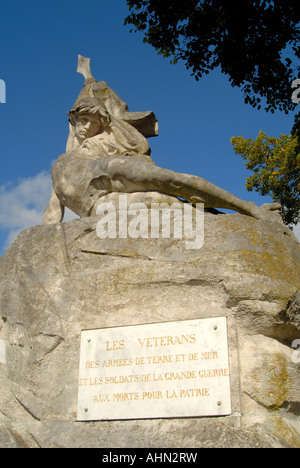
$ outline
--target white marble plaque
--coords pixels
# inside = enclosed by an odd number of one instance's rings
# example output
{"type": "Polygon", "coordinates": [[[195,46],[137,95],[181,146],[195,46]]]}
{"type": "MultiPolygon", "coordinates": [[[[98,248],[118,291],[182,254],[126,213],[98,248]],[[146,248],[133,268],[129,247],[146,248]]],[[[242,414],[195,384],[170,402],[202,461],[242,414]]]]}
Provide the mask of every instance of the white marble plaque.
{"type": "Polygon", "coordinates": [[[95,420],[108,420],[213,416],[231,415],[230,381],[227,338],[227,325],[225,317],[214,318],[151,324],[82,331],[81,338],[77,417],[78,421],[95,420]]]}

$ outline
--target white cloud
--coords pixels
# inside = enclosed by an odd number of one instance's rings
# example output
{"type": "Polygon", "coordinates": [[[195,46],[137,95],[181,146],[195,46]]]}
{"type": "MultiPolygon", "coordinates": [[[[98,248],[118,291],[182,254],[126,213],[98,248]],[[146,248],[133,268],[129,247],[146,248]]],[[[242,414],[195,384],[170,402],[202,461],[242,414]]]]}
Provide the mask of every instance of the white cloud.
{"type": "MultiPolygon", "coordinates": [[[[49,202],[52,188],[52,183],[50,174],[43,172],[35,176],[25,179],[18,180],[15,183],[11,182],[0,187],[0,230],[4,231],[6,238],[4,245],[0,247],[3,252],[10,246],[20,232],[28,228],[42,223],[43,213],[49,202]]],[[[67,210],[65,220],[70,220],[76,216],[67,210]]]]}

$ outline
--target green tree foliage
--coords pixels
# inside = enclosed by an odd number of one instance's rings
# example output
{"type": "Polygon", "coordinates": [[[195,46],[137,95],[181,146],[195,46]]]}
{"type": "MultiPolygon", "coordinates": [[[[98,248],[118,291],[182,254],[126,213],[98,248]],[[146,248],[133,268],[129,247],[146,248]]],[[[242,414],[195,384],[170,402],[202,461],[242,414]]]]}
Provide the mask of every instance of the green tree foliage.
{"type": "Polygon", "coordinates": [[[268,195],[272,196],[273,200],[282,204],[282,216],[285,223],[289,225],[297,224],[300,220],[300,142],[297,135],[281,135],[280,138],[269,137],[261,130],[256,140],[250,139],[246,139],[241,136],[232,138],[231,142],[234,148],[235,153],[242,156],[248,169],[255,173],[247,179],[246,188],[250,191],[254,190],[258,192],[263,196],[268,195]]]}
{"type": "MultiPolygon", "coordinates": [[[[231,85],[242,90],[245,102],[259,109],[264,106],[265,110],[273,112],[278,109],[287,113],[295,109],[296,105],[292,100],[292,82],[300,76],[299,60],[300,56],[300,7],[299,0],[275,0],[271,1],[251,0],[127,0],[130,13],[124,22],[133,26],[132,30],[144,32],[144,42],[151,44],[165,58],[169,57],[174,64],[182,60],[187,68],[197,80],[217,67],[228,77],[231,85]]],[[[257,139],[253,140],[236,137],[232,139],[235,152],[243,157],[246,162],[246,167],[255,173],[247,179],[247,190],[255,190],[264,195],[271,195],[275,201],[279,201],[283,208],[282,216],[287,225],[296,224],[300,219],[300,112],[295,117],[295,122],[291,136],[282,135],[278,138],[268,137],[261,131],[257,139]]]]}
{"type": "Polygon", "coordinates": [[[250,1],[242,0],[127,0],[130,14],[125,20],[125,24],[133,25],[133,30],[144,32],[144,41],[152,46],[165,57],[170,57],[173,63],[182,60],[197,80],[217,67],[228,76],[232,86],[240,87],[244,94],[245,102],[258,108],[264,105],[266,110],[273,112],[277,109],[287,112],[296,108],[291,99],[293,79],[298,78],[299,68],[295,64],[300,57],[300,32],[299,28],[300,16],[299,0],[250,1]]]}

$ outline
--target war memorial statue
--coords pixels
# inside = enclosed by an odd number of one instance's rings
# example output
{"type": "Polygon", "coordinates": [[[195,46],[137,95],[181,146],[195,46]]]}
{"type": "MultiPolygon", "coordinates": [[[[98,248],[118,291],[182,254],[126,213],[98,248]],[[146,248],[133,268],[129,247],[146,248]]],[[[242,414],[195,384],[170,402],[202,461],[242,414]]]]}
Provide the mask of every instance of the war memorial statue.
{"type": "MultiPolygon", "coordinates": [[[[300,357],[299,348],[300,326],[300,245],[293,233],[283,222],[277,204],[257,205],[242,200],[197,176],[179,173],[157,167],[150,157],[148,138],[158,134],[157,120],[153,112],[129,112],[126,103],[103,81],[97,82],[90,73],[89,60],[79,56],[79,71],[85,76],[85,84],[69,114],[69,134],[65,154],[60,155],[52,168],[53,192],[42,224],[21,232],[0,261],[0,448],[171,448],[179,447],[196,448],[300,448],[300,357]],[[184,236],[163,236],[163,216],[159,217],[158,236],[130,236],[131,220],[117,236],[99,236],[96,225],[107,220],[98,213],[109,202],[127,198],[141,205],[157,200],[162,205],[177,204],[193,213],[200,212],[205,222],[205,242],[201,248],[186,248],[186,238],[192,240],[184,229],[184,236]],[[62,224],[65,206],[80,217],[62,224]],[[219,209],[232,209],[234,213],[220,213],[219,209]]],[[[119,203],[118,218],[127,219],[127,212],[119,203]]]]}
{"type": "Polygon", "coordinates": [[[50,202],[44,214],[43,224],[52,224],[62,222],[64,214],[64,207],[67,207],[81,217],[90,216],[96,212],[97,203],[106,194],[114,192],[128,193],[141,192],[157,192],[179,198],[191,203],[203,203],[206,209],[213,208],[229,209],[259,219],[271,218],[280,220],[280,205],[276,203],[266,204],[259,207],[254,203],[242,200],[228,192],[197,176],[179,173],[156,166],[150,157],[151,152],[147,138],[158,135],[158,122],[153,112],[128,112],[128,105],[103,81],[98,82],[93,77],[90,70],[90,60],[79,55],[77,71],[83,74],[85,81],[84,86],[77,99],[73,108],[68,112],[70,129],[65,154],[60,155],[52,169],[53,190],[50,202]]]}

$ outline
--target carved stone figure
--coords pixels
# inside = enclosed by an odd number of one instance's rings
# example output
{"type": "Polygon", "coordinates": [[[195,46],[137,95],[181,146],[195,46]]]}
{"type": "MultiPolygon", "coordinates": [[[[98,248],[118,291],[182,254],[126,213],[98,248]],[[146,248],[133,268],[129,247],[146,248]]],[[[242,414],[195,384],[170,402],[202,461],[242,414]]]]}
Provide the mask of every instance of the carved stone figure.
{"type": "Polygon", "coordinates": [[[157,120],[153,112],[129,112],[126,103],[104,82],[97,82],[92,76],[89,64],[90,60],[79,56],[78,70],[85,78],[84,87],[80,93],[72,110],[68,113],[70,130],[65,153],[59,156],[52,169],[53,190],[50,202],[45,212],[43,224],[60,223],[63,219],[65,206],[81,217],[85,217],[93,215],[98,202],[104,195],[114,192],[158,192],[180,198],[192,203],[204,203],[205,208],[217,208],[230,209],[258,219],[269,217],[280,220],[280,204],[266,204],[259,207],[254,203],[242,200],[228,192],[197,176],[179,173],[156,166],[150,157],[150,149],[147,138],[158,135],[157,120]]]}

